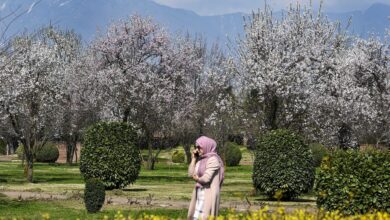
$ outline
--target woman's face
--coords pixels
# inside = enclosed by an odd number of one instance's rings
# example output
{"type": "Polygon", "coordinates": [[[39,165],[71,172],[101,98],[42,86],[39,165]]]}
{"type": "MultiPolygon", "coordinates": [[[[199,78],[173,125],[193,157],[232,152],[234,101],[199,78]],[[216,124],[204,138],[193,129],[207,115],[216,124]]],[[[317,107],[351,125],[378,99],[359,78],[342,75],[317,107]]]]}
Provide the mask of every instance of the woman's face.
{"type": "Polygon", "coordinates": [[[203,150],[200,146],[196,146],[197,151],[199,152],[199,156],[203,155],[203,150]]]}

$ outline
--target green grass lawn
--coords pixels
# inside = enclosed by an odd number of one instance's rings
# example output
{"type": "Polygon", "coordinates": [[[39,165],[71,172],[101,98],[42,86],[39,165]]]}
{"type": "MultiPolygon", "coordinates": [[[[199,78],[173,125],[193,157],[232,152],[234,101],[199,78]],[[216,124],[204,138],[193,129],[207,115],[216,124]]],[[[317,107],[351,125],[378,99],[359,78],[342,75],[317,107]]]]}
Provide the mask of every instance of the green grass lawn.
{"type": "MultiPolygon", "coordinates": [[[[83,190],[84,186],[84,182],[77,165],[72,166],[66,165],[34,163],[34,183],[28,183],[23,174],[23,168],[19,162],[0,162],[0,190],[17,191],[33,191],[56,193],[61,193],[66,191],[79,190],[83,190]]],[[[129,186],[123,191],[123,195],[135,197],[144,197],[146,193],[151,194],[161,199],[169,198],[174,199],[188,199],[190,198],[194,183],[192,179],[187,176],[187,164],[174,164],[158,163],[155,170],[151,170],[141,169],[140,175],[135,184],[129,186]]],[[[247,165],[236,167],[226,167],[226,176],[222,192],[222,198],[231,199],[237,198],[237,192],[248,193],[252,192],[251,171],[251,166],[247,165]]],[[[107,193],[110,194],[109,190],[107,193]]]]}
{"type": "Polygon", "coordinates": [[[86,212],[81,201],[21,201],[11,200],[0,193],[0,219],[4,218],[7,219],[17,218],[30,219],[42,219],[42,215],[49,214],[51,219],[103,219],[106,215],[112,220],[119,209],[124,216],[130,216],[134,219],[146,214],[160,215],[165,216],[170,216],[173,218],[185,218],[187,214],[186,210],[164,209],[147,209],[149,210],[132,209],[104,208],[101,212],[92,214],[86,212]],[[74,207],[75,205],[79,205],[78,207],[74,207]]]}
{"type": "MultiPolygon", "coordinates": [[[[80,173],[78,165],[34,163],[34,183],[27,183],[20,161],[0,162],[0,192],[32,192],[66,196],[68,200],[24,200],[20,201],[6,197],[0,195],[0,216],[13,216],[28,219],[40,219],[42,214],[49,213],[52,218],[57,219],[61,218],[68,219],[102,219],[105,215],[113,217],[118,209],[126,215],[137,216],[145,212],[160,215],[185,218],[187,210],[185,207],[189,202],[194,183],[191,178],[187,177],[187,165],[169,163],[170,152],[163,152],[160,156],[166,159],[156,165],[156,170],[148,170],[143,167],[135,184],[129,186],[122,190],[106,191],[106,198],[112,197],[129,198],[140,201],[145,201],[145,197],[152,196],[154,201],[164,205],[165,201],[181,203],[180,208],[173,206],[168,208],[148,207],[143,206],[142,210],[133,206],[109,204],[104,204],[102,212],[95,214],[86,214],[82,198],[84,186],[84,181],[80,173]]],[[[253,204],[265,204],[277,206],[296,207],[300,208],[315,207],[314,198],[310,193],[302,197],[300,201],[279,203],[275,201],[268,201],[262,196],[253,195],[252,177],[252,165],[241,165],[236,167],[226,167],[225,180],[221,193],[221,203],[229,203],[246,204],[247,199],[253,204]]],[[[250,162],[250,154],[243,156],[250,162]]]]}

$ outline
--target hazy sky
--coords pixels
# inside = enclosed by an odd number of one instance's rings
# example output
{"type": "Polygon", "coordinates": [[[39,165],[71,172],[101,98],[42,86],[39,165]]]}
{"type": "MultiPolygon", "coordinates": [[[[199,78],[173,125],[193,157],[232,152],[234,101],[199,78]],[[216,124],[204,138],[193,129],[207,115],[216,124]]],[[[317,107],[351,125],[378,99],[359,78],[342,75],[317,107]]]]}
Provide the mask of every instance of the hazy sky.
{"type": "MultiPolygon", "coordinates": [[[[240,12],[250,12],[255,9],[264,6],[264,0],[153,0],[158,3],[165,5],[176,8],[182,8],[191,10],[201,15],[212,15],[229,13],[240,12]]],[[[367,9],[370,5],[377,2],[381,3],[390,4],[390,0],[324,0],[324,7],[325,11],[330,12],[342,12],[356,10],[363,10],[367,9]]],[[[290,3],[294,3],[299,2],[304,4],[308,4],[311,0],[267,0],[267,3],[275,10],[285,9],[290,3]]],[[[314,6],[318,6],[320,1],[321,0],[312,0],[314,6]]]]}

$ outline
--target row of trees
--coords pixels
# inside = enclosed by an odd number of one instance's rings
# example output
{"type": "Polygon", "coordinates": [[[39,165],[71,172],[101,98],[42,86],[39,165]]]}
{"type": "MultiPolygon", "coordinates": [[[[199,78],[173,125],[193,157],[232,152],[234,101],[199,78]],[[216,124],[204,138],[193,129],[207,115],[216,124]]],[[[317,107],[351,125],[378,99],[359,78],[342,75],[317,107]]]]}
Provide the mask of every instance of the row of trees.
{"type": "Polygon", "coordinates": [[[229,52],[225,52],[216,44],[207,46],[204,38],[170,33],[150,19],[135,15],[111,25],[105,33],[100,35],[88,45],[83,45],[77,34],[71,31],[65,31],[49,26],[34,33],[14,37],[1,55],[0,82],[0,112],[1,136],[20,141],[24,146],[28,167],[28,180],[32,181],[33,153],[49,139],[65,140],[68,147],[68,163],[72,160],[76,143],[81,140],[83,130],[89,125],[100,120],[121,121],[129,123],[137,129],[141,142],[149,149],[148,166],[152,170],[160,149],[153,139],[174,138],[182,143],[189,158],[190,146],[198,135],[206,134],[216,138],[222,151],[229,134],[244,134],[252,140],[265,131],[280,128],[292,129],[303,134],[309,140],[333,146],[350,147],[353,141],[374,141],[378,143],[389,141],[389,43],[375,38],[367,40],[351,37],[339,24],[330,22],[321,12],[315,12],[311,9],[301,9],[299,5],[291,8],[282,18],[275,19],[270,8],[252,14],[245,22],[245,34],[229,52]]]}
{"type": "Polygon", "coordinates": [[[382,41],[374,37],[366,40],[348,35],[346,30],[337,23],[330,22],[320,11],[316,14],[310,9],[301,9],[299,4],[296,8],[292,8],[279,20],[273,18],[271,10],[267,9],[254,13],[245,26],[246,35],[242,40],[238,50],[239,70],[244,81],[241,86],[244,90],[243,104],[246,123],[254,134],[267,130],[271,130],[279,128],[288,128],[304,134],[308,140],[323,143],[331,147],[337,145],[343,148],[354,146],[360,142],[383,143],[389,143],[389,46],[388,38],[382,41]]]}

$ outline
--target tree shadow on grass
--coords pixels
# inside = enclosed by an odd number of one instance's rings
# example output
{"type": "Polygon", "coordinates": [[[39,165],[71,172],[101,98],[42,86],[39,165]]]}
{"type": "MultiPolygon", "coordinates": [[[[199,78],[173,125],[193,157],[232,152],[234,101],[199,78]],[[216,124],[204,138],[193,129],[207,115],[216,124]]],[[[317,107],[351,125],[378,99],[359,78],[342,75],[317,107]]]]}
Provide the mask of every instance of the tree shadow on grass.
{"type": "Polygon", "coordinates": [[[74,183],[79,182],[74,179],[75,178],[59,177],[43,178],[37,177],[35,178],[34,176],[34,183],[74,183]]]}
{"type": "Polygon", "coordinates": [[[143,176],[138,179],[140,180],[145,181],[166,182],[187,182],[192,180],[187,177],[183,177],[165,176],[143,176]]]}
{"type": "Polygon", "coordinates": [[[70,164],[66,163],[49,163],[35,162],[34,165],[35,168],[40,167],[38,168],[42,167],[44,168],[57,167],[61,167],[65,168],[70,167],[79,167],[79,163],[74,163],[70,164]]]}
{"type": "Polygon", "coordinates": [[[34,182],[35,183],[66,183],[64,184],[71,183],[75,184],[79,183],[83,183],[83,180],[81,176],[76,176],[72,174],[48,174],[38,173],[33,176],[34,182]]]}
{"type": "Polygon", "coordinates": [[[27,182],[25,177],[21,175],[5,174],[1,174],[0,177],[0,183],[4,183],[17,184],[22,184],[27,182]]]}
{"type": "Polygon", "coordinates": [[[123,191],[136,192],[143,192],[148,190],[144,188],[131,188],[129,189],[123,189],[123,191]]]}

